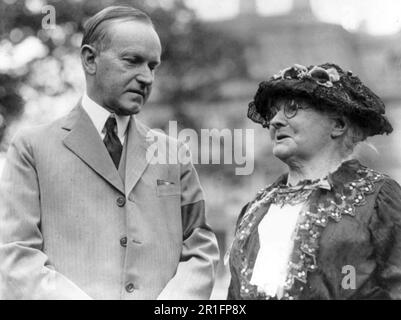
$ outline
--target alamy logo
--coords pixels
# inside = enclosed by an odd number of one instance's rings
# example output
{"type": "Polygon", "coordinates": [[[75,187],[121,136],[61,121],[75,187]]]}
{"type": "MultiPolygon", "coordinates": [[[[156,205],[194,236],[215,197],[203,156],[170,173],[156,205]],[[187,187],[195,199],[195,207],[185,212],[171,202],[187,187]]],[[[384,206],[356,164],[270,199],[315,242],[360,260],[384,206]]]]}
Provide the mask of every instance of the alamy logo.
{"type": "Polygon", "coordinates": [[[155,129],[148,132],[147,139],[150,144],[147,150],[146,159],[151,164],[167,164],[188,163],[192,160],[193,164],[233,164],[240,165],[235,170],[235,175],[251,175],[254,169],[254,131],[251,129],[236,129],[232,130],[226,129],[200,129],[200,137],[195,130],[186,128],[178,132],[176,121],[169,121],[169,132],[168,136],[172,137],[181,142],[178,146],[173,143],[169,143],[169,139],[163,131],[159,129],[155,129]]]}
{"type": "Polygon", "coordinates": [[[349,289],[356,289],[356,274],[355,267],[351,265],[346,265],[342,267],[342,274],[346,274],[345,275],[342,280],[341,284],[342,288],[346,290],[349,289]]]}
{"type": "Polygon", "coordinates": [[[42,28],[46,30],[55,29],[56,27],[56,11],[54,6],[52,5],[46,5],[42,7],[42,13],[45,14],[46,14],[42,19],[42,28]]]}

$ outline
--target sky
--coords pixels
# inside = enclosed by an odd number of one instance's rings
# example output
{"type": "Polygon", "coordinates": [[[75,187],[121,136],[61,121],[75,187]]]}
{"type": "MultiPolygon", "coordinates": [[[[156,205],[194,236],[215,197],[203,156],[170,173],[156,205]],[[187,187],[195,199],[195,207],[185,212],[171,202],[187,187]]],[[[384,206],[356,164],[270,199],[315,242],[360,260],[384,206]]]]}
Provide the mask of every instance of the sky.
{"type": "MultiPolygon", "coordinates": [[[[316,17],[323,21],[340,24],[348,30],[352,31],[360,29],[362,25],[364,30],[374,35],[385,35],[400,32],[401,26],[401,0],[310,0],[311,7],[316,17]]],[[[0,43],[0,71],[5,70],[11,66],[18,67],[33,59],[34,57],[46,55],[45,47],[41,46],[38,39],[31,37],[23,42],[18,48],[12,48],[11,44],[0,43]],[[36,50],[29,50],[35,47],[39,48],[36,50]]],[[[239,0],[185,0],[187,4],[197,12],[200,18],[207,20],[218,19],[222,19],[235,16],[238,12],[239,6],[239,0]]],[[[256,0],[258,9],[261,15],[274,15],[286,13],[291,9],[293,0],[256,0]]],[[[40,10],[44,0],[28,0],[27,4],[31,11],[40,10]]],[[[13,30],[10,35],[17,39],[21,30],[13,30]]],[[[11,3],[17,0],[2,0],[11,3]]]]}
{"type": "MultiPolygon", "coordinates": [[[[310,0],[312,9],[317,18],[323,21],[340,24],[345,28],[351,31],[359,29],[362,26],[368,32],[375,35],[384,35],[398,32],[401,28],[401,0],[310,0]]],[[[238,12],[238,0],[186,0],[187,4],[194,9],[202,19],[209,20],[226,18],[235,16],[238,12]]],[[[290,11],[292,4],[292,0],[257,0],[258,11],[263,15],[271,15],[280,14],[290,11]]]]}

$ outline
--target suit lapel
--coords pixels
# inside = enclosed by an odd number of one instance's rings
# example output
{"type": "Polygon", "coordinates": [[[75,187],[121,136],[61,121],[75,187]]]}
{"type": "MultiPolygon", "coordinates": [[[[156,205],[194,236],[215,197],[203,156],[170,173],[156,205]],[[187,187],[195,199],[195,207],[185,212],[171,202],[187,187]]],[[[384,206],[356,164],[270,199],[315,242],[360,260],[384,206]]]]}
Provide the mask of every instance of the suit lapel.
{"type": "Polygon", "coordinates": [[[146,159],[148,146],[148,143],[146,139],[147,130],[140,125],[135,119],[132,115],[129,126],[128,135],[126,159],[126,166],[125,187],[128,195],[135,186],[145,170],[149,163],[150,159],[146,159]]]}
{"type": "Polygon", "coordinates": [[[71,131],[64,139],[65,146],[78,156],[83,161],[103,178],[122,193],[125,193],[123,183],[114,164],[105,147],[92,121],[82,107],[79,104],[70,114],[63,126],[63,128],[71,131]]]}

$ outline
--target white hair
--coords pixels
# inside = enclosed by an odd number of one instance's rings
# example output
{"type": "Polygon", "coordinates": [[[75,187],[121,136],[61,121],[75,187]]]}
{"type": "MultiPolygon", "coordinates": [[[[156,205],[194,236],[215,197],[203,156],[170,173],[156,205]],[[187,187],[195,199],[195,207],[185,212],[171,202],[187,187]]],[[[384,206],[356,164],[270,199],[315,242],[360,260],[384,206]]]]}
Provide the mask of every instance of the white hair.
{"type": "Polygon", "coordinates": [[[358,125],[349,120],[346,116],[345,118],[348,128],[344,135],[343,144],[345,151],[346,155],[351,155],[354,151],[355,147],[361,142],[366,140],[367,136],[366,132],[358,125]]]}

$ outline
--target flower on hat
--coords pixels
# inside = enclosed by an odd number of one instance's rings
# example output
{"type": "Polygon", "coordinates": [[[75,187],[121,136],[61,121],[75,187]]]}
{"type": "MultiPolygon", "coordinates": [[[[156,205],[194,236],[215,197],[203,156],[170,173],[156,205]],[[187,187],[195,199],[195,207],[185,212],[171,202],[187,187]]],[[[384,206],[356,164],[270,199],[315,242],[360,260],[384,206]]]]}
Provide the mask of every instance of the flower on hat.
{"type": "Polygon", "coordinates": [[[333,83],[339,81],[340,77],[336,69],[334,68],[325,69],[321,67],[318,66],[314,66],[308,73],[308,77],[316,81],[317,84],[330,88],[333,87],[333,83]]]}
{"type": "Polygon", "coordinates": [[[331,83],[332,82],[336,82],[340,80],[340,76],[338,72],[335,68],[331,68],[326,70],[329,75],[331,83]]]}
{"type": "Polygon", "coordinates": [[[292,66],[279,71],[279,73],[274,75],[273,78],[274,80],[283,79],[302,79],[307,75],[308,69],[308,68],[302,65],[298,64],[295,64],[292,66]]]}
{"type": "Polygon", "coordinates": [[[279,71],[280,72],[276,74],[271,78],[274,80],[287,79],[292,80],[290,79],[301,80],[307,78],[313,80],[318,84],[329,88],[333,86],[333,83],[339,81],[340,77],[336,69],[334,68],[325,69],[319,66],[314,66],[309,68],[299,64],[295,64],[292,66],[279,71]]]}

